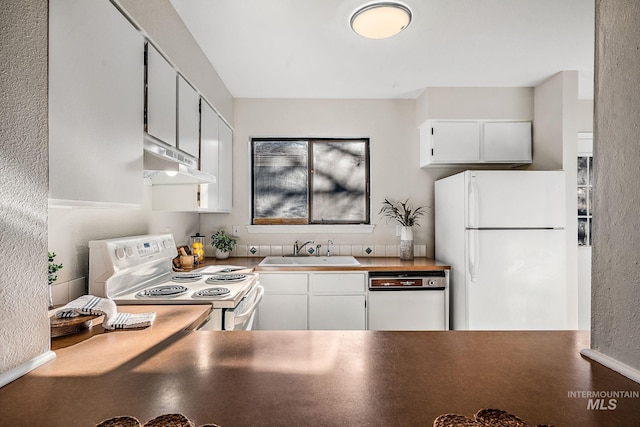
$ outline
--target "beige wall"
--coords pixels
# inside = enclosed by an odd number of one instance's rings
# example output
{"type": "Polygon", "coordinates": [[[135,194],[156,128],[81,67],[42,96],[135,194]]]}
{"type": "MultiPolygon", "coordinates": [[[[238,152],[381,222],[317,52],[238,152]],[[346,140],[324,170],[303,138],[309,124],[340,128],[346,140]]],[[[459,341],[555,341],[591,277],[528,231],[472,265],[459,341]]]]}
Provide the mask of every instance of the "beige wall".
{"type": "MultiPolygon", "coordinates": [[[[307,99],[303,100],[283,99],[235,99],[234,162],[233,182],[234,199],[232,214],[201,214],[201,231],[207,235],[217,228],[226,227],[229,232],[231,225],[241,225],[240,245],[275,244],[291,245],[297,239],[314,239],[320,244],[331,238],[336,245],[361,244],[398,245],[395,227],[381,221],[378,212],[384,197],[399,199],[410,197],[412,202],[421,205],[433,203],[433,181],[419,166],[419,151],[418,130],[414,123],[415,105],[414,100],[357,100],[307,99]],[[371,222],[377,225],[373,234],[340,234],[332,232],[319,234],[310,234],[303,231],[290,234],[249,234],[244,226],[250,223],[250,137],[370,137],[371,173],[371,222]]],[[[433,257],[433,216],[429,215],[414,231],[415,244],[427,244],[427,252],[433,257]]]]}
{"type": "Polygon", "coordinates": [[[49,322],[47,317],[48,293],[46,272],[47,230],[48,157],[47,140],[47,1],[39,0],[27,1],[7,0],[0,9],[0,41],[3,59],[0,63],[0,87],[2,91],[2,107],[0,111],[0,140],[2,155],[0,159],[0,202],[1,234],[0,257],[4,273],[0,277],[0,375],[49,351],[49,322]]]}
{"type": "Polygon", "coordinates": [[[496,87],[485,88],[481,87],[432,87],[425,89],[416,101],[416,125],[420,125],[426,120],[430,119],[489,120],[533,120],[534,89],[525,87],[508,88],[496,87]]]}
{"type": "Polygon", "coordinates": [[[640,239],[640,230],[637,226],[640,201],[638,196],[640,179],[640,121],[638,115],[640,108],[640,53],[638,49],[640,37],[640,9],[634,1],[596,0],[596,53],[595,72],[596,78],[594,140],[595,201],[592,282],[592,348],[636,369],[636,378],[640,373],[640,320],[638,316],[640,304],[640,269],[638,263],[638,243],[640,239]]]}

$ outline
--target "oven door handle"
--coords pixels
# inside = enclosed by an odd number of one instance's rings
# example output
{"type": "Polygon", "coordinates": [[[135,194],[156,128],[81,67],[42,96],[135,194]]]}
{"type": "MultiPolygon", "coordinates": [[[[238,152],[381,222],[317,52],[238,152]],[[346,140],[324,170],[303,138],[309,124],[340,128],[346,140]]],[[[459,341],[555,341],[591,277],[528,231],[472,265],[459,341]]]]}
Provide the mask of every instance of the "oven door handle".
{"type": "Polygon", "coordinates": [[[257,294],[254,299],[253,303],[242,312],[234,316],[234,323],[239,324],[243,322],[252,315],[253,315],[258,305],[262,299],[264,295],[264,287],[258,284],[256,287],[257,291],[257,294]]]}

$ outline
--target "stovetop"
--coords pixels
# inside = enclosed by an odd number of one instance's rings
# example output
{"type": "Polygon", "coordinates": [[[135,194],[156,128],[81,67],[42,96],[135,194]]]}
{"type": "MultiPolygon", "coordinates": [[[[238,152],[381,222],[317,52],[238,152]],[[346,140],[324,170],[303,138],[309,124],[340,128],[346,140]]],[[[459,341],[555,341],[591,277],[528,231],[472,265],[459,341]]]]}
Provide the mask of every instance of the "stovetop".
{"type": "Polygon", "coordinates": [[[258,278],[257,274],[249,273],[238,274],[234,273],[204,274],[196,276],[192,273],[175,273],[165,280],[140,288],[132,289],[110,297],[118,304],[151,304],[155,305],[176,304],[194,304],[211,303],[214,308],[234,308],[239,302],[255,284],[258,278]]]}

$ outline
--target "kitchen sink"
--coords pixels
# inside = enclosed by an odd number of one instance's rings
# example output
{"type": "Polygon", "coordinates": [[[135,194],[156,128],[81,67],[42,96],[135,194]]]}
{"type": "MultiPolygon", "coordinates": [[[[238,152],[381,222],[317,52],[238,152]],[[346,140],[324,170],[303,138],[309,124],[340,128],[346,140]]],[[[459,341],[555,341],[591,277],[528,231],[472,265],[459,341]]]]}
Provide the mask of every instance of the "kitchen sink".
{"type": "Polygon", "coordinates": [[[352,256],[324,256],[320,257],[312,256],[267,256],[259,264],[259,266],[338,266],[358,266],[361,264],[352,256]]]}

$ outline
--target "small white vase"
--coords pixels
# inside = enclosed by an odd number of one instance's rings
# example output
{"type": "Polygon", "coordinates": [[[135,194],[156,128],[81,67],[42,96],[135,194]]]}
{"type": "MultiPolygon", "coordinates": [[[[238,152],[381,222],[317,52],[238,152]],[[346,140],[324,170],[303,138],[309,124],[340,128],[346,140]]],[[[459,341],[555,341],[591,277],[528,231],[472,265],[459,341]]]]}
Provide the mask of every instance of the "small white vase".
{"type": "Polygon", "coordinates": [[[216,248],[216,254],[215,252],[216,259],[227,259],[229,256],[229,252],[224,252],[216,248]]]}
{"type": "Polygon", "coordinates": [[[413,232],[411,227],[402,227],[400,237],[400,260],[413,260],[414,258],[413,232]]]}

